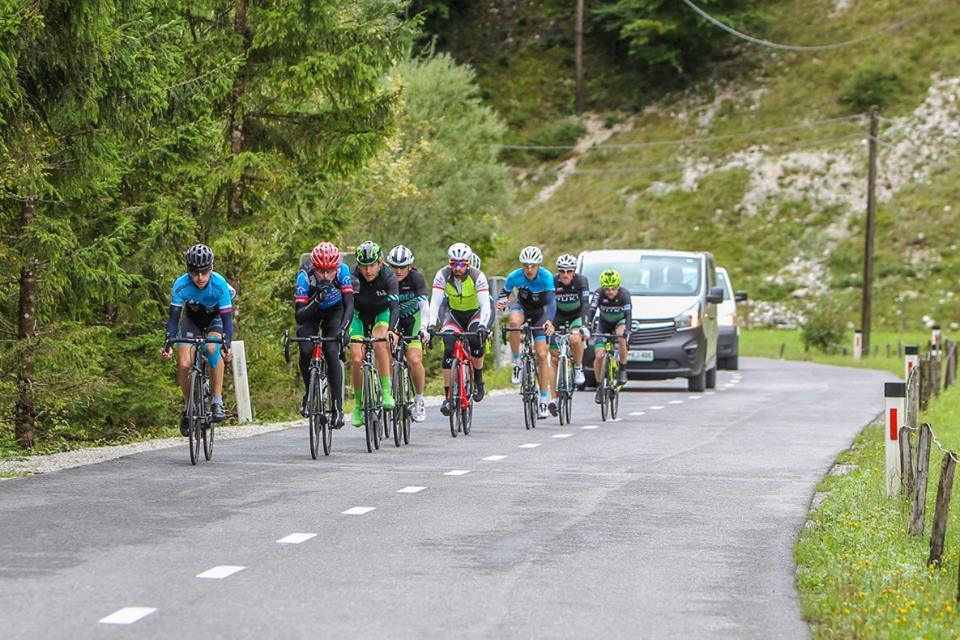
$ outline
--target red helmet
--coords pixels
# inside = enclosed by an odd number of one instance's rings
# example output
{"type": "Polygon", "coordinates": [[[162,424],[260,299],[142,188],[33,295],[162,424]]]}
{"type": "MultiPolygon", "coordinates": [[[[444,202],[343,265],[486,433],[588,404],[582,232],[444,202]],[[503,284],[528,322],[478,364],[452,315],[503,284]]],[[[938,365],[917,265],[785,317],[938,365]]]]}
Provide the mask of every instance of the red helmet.
{"type": "Polygon", "coordinates": [[[313,249],[311,256],[313,265],[315,269],[330,269],[335,268],[341,263],[341,254],[338,248],[333,244],[329,242],[322,242],[313,249]]]}

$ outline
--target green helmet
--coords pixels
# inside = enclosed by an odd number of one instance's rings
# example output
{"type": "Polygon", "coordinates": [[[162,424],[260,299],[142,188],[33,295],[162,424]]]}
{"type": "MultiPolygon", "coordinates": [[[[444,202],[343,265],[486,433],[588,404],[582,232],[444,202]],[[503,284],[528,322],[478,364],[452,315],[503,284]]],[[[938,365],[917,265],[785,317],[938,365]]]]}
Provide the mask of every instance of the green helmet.
{"type": "Polygon", "coordinates": [[[621,277],[618,271],[609,268],[601,273],[599,280],[601,287],[611,289],[619,287],[621,283],[621,277]]]}
{"type": "Polygon", "coordinates": [[[382,249],[378,244],[372,241],[368,240],[359,245],[356,250],[356,260],[359,265],[370,265],[382,260],[382,249]]]}

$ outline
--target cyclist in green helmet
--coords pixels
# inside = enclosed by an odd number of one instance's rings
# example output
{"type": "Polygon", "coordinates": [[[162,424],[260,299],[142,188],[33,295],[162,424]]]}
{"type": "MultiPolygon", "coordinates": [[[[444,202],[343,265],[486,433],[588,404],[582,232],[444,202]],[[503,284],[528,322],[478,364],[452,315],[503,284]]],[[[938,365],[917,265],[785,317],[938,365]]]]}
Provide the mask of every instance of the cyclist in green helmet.
{"type": "MultiPolygon", "coordinates": [[[[379,245],[369,240],[359,245],[356,251],[357,264],[352,273],[354,296],[354,311],[349,333],[351,339],[364,337],[385,338],[389,332],[394,343],[397,339],[396,331],[399,318],[399,292],[398,283],[392,271],[383,267],[383,254],[379,245]]],[[[395,403],[392,392],[390,347],[385,341],[373,344],[376,366],[381,380],[383,404],[385,409],[394,409],[395,403]]],[[[353,343],[351,347],[352,363],[352,378],[355,397],[362,385],[363,344],[353,343]]],[[[351,420],[355,427],[363,426],[363,414],[361,404],[356,398],[351,420]]]]}
{"type": "MultiPolygon", "coordinates": [[[[632,321],[631,293],[621,285],[621,276],[616,270],[608,269],[601,273],[599,280],[600,287],[593,292],[587,318],[595,319],[595,333],[618,335],[619,359],[620,364],[619,382],[622,386],[627,380],[627,366],[629,334],[632,321]]],[[[596,347],[595,352],[594,371],[598,382],[603,376],[601,369],[606,338],[597,337],[594,342],[596,347]]],[[[602,401],[599,396],[600,390],[598,385],[598,402],[602,401]]]]}

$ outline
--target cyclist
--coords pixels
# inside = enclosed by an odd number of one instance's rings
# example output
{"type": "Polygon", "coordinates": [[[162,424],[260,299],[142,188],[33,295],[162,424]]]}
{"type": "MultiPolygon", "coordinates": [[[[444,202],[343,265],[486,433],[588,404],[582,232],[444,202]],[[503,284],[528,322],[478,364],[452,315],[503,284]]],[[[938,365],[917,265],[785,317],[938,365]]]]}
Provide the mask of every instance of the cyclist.
{"type": "MultiPolygon", "coordinates": [[[[295,294],[295,316],[297,324],[297,337],[319,336],[321,329],[325,337],[339,337],[343,335],[353,317],[354,301],[352,277],[349,268],[343,261],[339,249],[331,242],[321,242],[312,250],[309,261],[297,274],[295,294]]],[[[337,342],[324,342],[322,348],[328,371],[334,415],[331,427],[339,430],[343,425],[342,405],[343,391],[343,370],[340,358],[340,348],[337,342]]],[[[309,391],[310,365],[313,349],[311,343],[301,342],[299,346],[299,369],[306,387],[301,404],[301,414],[306,414],[307,395],[309,391]]]]}
{"type": "MultiPolygon", "coordinates": [[[[586,277],[576,273],[576,258],[570,254],[564,254],[557,259],[556,292],[556,315],[555,326],[557,330],[566,330],[570,333],[569,340],[574,362],[574,383],[579,385],[585,382],[582,365],[585,345],[581,333],[589,335],[586,319],[590,304],[591,291],[586,277]]],[[[558,358],[555,344],[551,344],[552,361],[555,368],[558,358]]]]}
{"type": "MultiPolygon", "coordinates": [[[[540,418],[546,418],[548,413],[557,416],[557,404],[554,398],[548,402],[548,389],[552,376],[548,355],[547,338],[552,336],[554,329],[553,323],[556,312],[556,289],[553,275],[542,267],[543,255],[539,247],[527,246],[520,252],[519,259],[522,266],[508,274],[496,306],[501,312],[508,309],[507,298],[515,292],[515,299],[510,308],[510,327],[519,327],[526,321],[532,328],[535,341],[535,351],[539,366],[540,398],[538,412],[540,418]]],[[[514,364],[511,382],[519,385],[521,374],[519,355],[521,336],[516,332],[511,332],[509,338],[514,364]]]]}
{"type": "Polygon", "coordinates": [[[487,331],[490,309],[488,304],[489,288],[486,275],[468,265],[472,252],[469,246],[464,243],[454,243],[448,249],[449,264],[437,272],[433,281],[430,311],[431,324],[428,329],[431,338],[436,331],[436,324],[440,323],[444,341],[444,354],[442,364],[445,396],[441,409],[442,415],[449,416],[451,411],[449,396],[454,343],[453,334],[467,332],[480,334],[468,337],[469,350],[473,361],[475,387],[473,396],[476,403],[484,398],[483,368],[484,364],[484,342],[487,331]]]}
{"type": "Polygon", "coordinates": [[[415,257],[412,251],[404,245],[397,245],[387,254],[386,261],[391,268],[398,282],[400,319],[398,324],[399,334],[413,340],[408,344],[407,359],[410,370],[410,375],[415,392],[413,418],[414,422],[422,422],[425,418],[424,388],[425,384],[425,373],[423,362],[422,342],[423,326],[428,323],[429,309],[427,289],[422,272],[414,266],[415,257]]]}
{"type": "MultiPolygon", "coordinates": [[[[185,255],[187,272],[178,277],[173,284],[169,314],[165,333],[166,343],[160,354],[163,360],[168,362],[172,355],[172,348],[169,342],[177,338],[200,338],[205,332],[208,337],[223,337],[222,360],[220,343],[207,345],[212,390],[211,417],[214,422],[222,421],[225,416],[222,396],[225,362],[231,362],[233,354],[230,348],[233,336],[232,307],[233,292],[223,275],[213,271],[214,253],[207,245],[199,243],[189,248],[185,255]]],[[[178,379],[186,402],[190,389],[190,375],[193,364],[194,353],[192,345],[182,344],[177,346],[178,379]]],[[[180,431],[183,436],[189,436],[189,420],[185,411],[181,418],[180,431]]]]}
{"type": "MultiPolygon", "coordinates": [[[[395,343],[397,325],[399,318],[399,297],[397,280],[390,269],[383,269],[382,251],[379,245],[368,239],[356,248],[357,265],[352,273],[354,296],[354,311],[349,333],[350,339],[358,339],[366,337],[385,338],[390,332],[391,338],[395,343]]],[[[384,409],[393,409],[395,404],[392,392],[390,348],[385,341],[373,344],[377,371],[381,381],[383,405],[384,409]]],[[[352,379],[355,397],[352,419],[355,428],[364,424],[360,390],[362,389],[362,371],[364,344],[351,343],[352,363],[352,379]]]]}
{"type": "MultiPolygon", "coordinates": [[[[631,293],[621,285],[621,277],[618,271],[609,269],[602,272],[599,279],[600,286],[592,295],[588,318],[596,318],[596,332],[603,334],[618,334],[619,366],[618,382],[621,386],[627,383],[627,364],[629,333],[632,321],[631,293]]],[[[596,400],[598,404],[602,402],[599,383],[603,375],[601,368],[606,338],[598,337],[595,340],[595,352],[594,371],[598,384],[596,400]]]]}

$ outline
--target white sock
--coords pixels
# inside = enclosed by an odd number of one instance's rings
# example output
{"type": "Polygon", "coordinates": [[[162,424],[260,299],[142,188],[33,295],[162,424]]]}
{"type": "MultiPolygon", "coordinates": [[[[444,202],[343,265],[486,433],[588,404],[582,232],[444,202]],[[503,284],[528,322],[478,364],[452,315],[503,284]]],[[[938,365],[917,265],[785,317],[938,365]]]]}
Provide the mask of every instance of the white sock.
{"type": "Polygon", "coordinates": [[[424,398],[423,394],[416,394],[415,396],[415,400],[420,401],[422,401],[424,398]]]}

